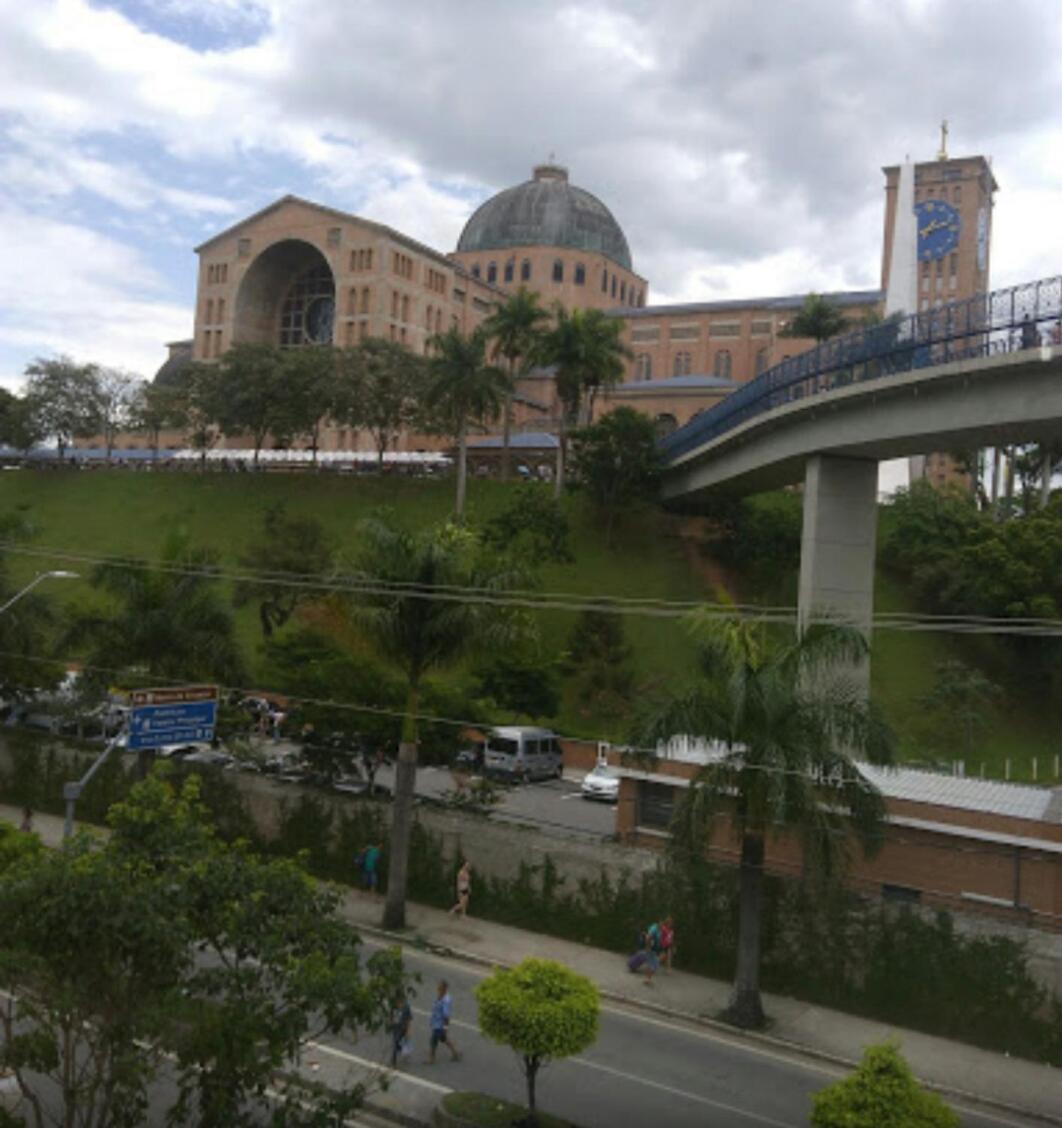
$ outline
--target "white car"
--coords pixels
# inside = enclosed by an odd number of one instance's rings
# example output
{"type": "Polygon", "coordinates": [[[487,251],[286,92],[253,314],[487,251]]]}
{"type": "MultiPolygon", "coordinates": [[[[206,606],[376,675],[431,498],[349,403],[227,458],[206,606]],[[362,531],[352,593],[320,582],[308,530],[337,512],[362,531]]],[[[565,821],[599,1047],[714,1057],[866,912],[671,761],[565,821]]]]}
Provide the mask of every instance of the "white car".
{"type": "Polygon", "coordinates": [[[581,786],[582,797],[586,799],[596,799],[614,803],[618,802],[619,794],[620,777],[608,765],[598,764],[584,779],[581,786]]]}

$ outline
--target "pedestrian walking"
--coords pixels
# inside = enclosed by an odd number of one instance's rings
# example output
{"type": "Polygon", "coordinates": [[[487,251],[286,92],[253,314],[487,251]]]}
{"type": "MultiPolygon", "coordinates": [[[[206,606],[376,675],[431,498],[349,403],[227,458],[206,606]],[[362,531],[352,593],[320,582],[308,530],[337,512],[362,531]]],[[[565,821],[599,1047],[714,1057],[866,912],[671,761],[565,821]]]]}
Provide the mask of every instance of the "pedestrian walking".
{"type": "Polygon", "coordinates": [[[643,981],[644,985],[652,986],[652,980],[659,966],[660,940],[660,925],[656,921],[649,925],[644,934],[645,938],[644,950],[645,958],[641,966],[644,977],[643,981]]]}
{"type": "Polygon", "coordinates": [[[382,850],[382,844],[370,844],[361,851],[359,858],[362,877],[362,885],[364,889],[375,895],[378,890],[378,875],[379,861],[382,850]]]}
{"type": "Polygon", "coordinates": [[[457,872],[456,883],[457,903],[451,908],[450,913],[457,914],[467,917],[471,888],[471,870],[470,863],[466,860],[457,872]]]}
{"type": "Polygon", "coordinates": [[[672,916],[668,915],[660,923],[659,936],[660,956],[665,972],[670,972],[675,948],[673,920],[672,916]]]}
{"type": "Polygon", "coordinates": [[[23,807],[23,816],[19,826],[21,832],[29,834],[33,833],[33,811],[29,806],[23,807]]]}
{"type": "Polygon", "coordinates": [[[430,1046],[427,1064],[434,1064],[437,1046],[441,1043],[447,1045],[453,1061],[461,1061],[461,1056],[449,1034],[452,1010],[452,1000],[449,993],[447,980],[440,980],[437,989],[437,997],[432,1007],[430,1018],[430,1046]]]}
{"type": "Polygon", "coordinates": [[[412,1053],[411,1031],[412,1021],[412,1011],[408,998],[400,994],[396,999],[392,1010],[390,1027],[392,1036],[391,1065],[392,1070],[398,1068],[400,1061],[409,1061],[412,1053]]]}

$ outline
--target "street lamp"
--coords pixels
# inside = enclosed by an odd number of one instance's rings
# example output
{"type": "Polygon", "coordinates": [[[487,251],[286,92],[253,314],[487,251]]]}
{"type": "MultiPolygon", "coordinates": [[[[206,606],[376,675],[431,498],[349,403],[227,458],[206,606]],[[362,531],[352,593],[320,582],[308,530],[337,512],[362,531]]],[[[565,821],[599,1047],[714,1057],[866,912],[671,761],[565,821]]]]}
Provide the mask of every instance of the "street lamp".
{"type": "Polygon", "coordinates": [[[4,613],[33,589],[45,580],[50,578],[57,579],[74,579],[79,578],[79,573],[63,570],[52,570],[40,573],[28,584],[9,599],[0,607],[0,614],[4,613]]]}

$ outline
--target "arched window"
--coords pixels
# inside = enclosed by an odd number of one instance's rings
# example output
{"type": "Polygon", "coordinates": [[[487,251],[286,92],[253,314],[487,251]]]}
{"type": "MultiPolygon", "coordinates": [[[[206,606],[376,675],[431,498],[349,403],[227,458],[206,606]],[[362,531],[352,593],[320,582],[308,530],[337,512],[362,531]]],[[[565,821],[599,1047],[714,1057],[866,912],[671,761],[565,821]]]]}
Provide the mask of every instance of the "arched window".
{"type": "Polygon", "coordinates": [[[615,275],[613,274],[611,278],[611,296],[615,299],[617,292],[617,280],[615,275]]]}
{"type": "Polygon", "coordinates": [[[647,381],[651,379],[652,375],[652,359],[649,353],[641,353],[636,356],[635,363],[635,379],[639,381],[647,381]]]}
{"type": "Polygon", "coordinates": [[[768,350],[765,346],[757,351],[755,359],[755,375],[758,376],[764,372],[768,366],[768,350]]]}
{"type": "Polygon", "coordinates": [[[608,292],[609,275],[608,274],[607,268],[603,268],[602,273],[601,288],[604,293],[608,292]]]}
{"type": "Polygon", "coordinates": [[[688,375],[691,371],[691,353],[682,351],[675,354],[673,361],[673,375],[677,376],[688,375]]]}
{"type": "Polygon", "coordinates": [[[473,277],[477,278],[477,279],[481,277],[481,272],[479,264],[476,264],[472,266],[471,272],[473,277]]]}
{"type": "Polygon", "coordinates": [[[574,283],[581,286],[585,284],[585,269],[584,264],[580,263],[576,265],[574,273],[574,283]]]}
{"type": "Polygon", "coordinates": [[[514,261],[511,259],[505,263],[504,272],[504,281],[508,283],[513,281],[514,275],[514,261]]]}
{"type": "Polygon", "coordinates": [[[729,350],[723,349],[716,353],[714,364],[714,375],[719,378],[728,379],[731,377],[732,367],[732,359],[729,350]]]}
{"type": "MultiPolygon", "coordinates": [[[[311,267],[298,276],[291,285],[281,307],[279,326],[279,343],[281,347],[329,344],[333,343],[333,326],[335,315],[335,286],[330,268],[322,261],[319,265],[311,267]]],[[[216,339],[215,354],[219,351],[216,339]]]]}
{"type": "Polygon", "coordinates": [[[496,263],[492,262],[488,264],[487,273],[487,281],[490,283],[495,283],[497,279],[497,268],[496,263]]]}
{"type": "Polygon", "coordinates": [[[562,260],[554,260],[552,271],[552,280],[555,282],[563,282],[564,272],[564,266],[562,260]]]}
{"type": "Polygon", "coordinates": [[[662,438],[670,434],[676,430],[678,426],[677,418],[673,414],[667,413],[662,413],[657,415],[654,421],[655,430],[658,438],[662,438]]]}
{"type": "Polygon", "coordinates": [[[626,304],[626,296],[627,292],[626,281],[621,282],[620,291],[620,300],[622,304],[626,304]]]}
{"type": "Polygon", "coordinates": [[[527,259],[523,259],[521,266],[521,281],[529,281],[531,277],[531,262],[527,259]]]}

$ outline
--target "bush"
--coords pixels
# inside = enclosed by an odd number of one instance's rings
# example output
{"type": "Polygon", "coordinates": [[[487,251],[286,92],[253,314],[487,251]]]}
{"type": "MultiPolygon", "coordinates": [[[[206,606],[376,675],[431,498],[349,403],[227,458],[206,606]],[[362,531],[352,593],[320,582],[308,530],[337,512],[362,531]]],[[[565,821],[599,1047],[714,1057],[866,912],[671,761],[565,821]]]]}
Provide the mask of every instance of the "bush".
{"type": "Polygon", "coordinates": [[[958,1128],[959,1118],[939,1097],[923,1090],[918,1084],[894,1042],[867,1046],[860,1064],[852,1074],[813,1095],[812,1125],[816,1128],[958,1128]]]}

